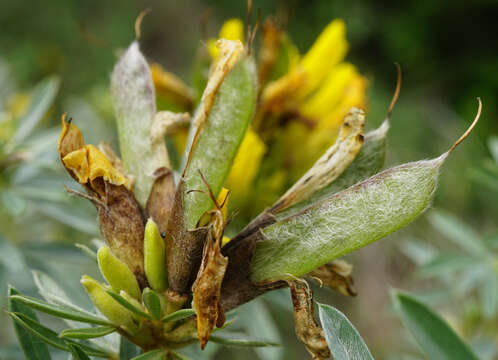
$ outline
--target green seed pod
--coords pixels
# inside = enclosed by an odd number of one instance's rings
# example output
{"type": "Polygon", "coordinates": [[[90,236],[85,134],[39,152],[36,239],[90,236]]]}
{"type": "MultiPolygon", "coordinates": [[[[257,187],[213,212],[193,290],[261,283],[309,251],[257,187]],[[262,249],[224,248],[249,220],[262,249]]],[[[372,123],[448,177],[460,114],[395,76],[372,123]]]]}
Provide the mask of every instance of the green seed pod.
{"type": "Polygon", "coordinates": [[[85,288],[90,298],[98,310],[113,323],[119,326],[124,326],[132,332],[137,328],[133,321],[131,312],[130,312],[114,300],[106,291],[104,285],[103,285],[94,279],[86,275],[84,275],[80,281],[85,288]]]}
{"type": "Polygon", "coordinates": [[[207,190],[206,186],[201,179],[200,172],[205,176],[214,194],[218,194],[227,177],[238,149],[255,111],[257,92],[257,78],[255,66],[253,59],[245,53],[239,41],[220,40],[219,46],[222,54],[232,54],[236,59],[227,60],[226,66],[221,66],[228,55],[222,55],[215,70],[209,80],[199,109],[194,119],[190,136],[192,142],[184,175],[185,182],[184,189],[184,201],[185,225],[188,230],[195,228],[197,222],[204,212],[212,208],[213,204],[210,198],[201,192],[191,190],[207,190]]]}
{"type": "Polygon", "coordinates": [[[146,276],[151,287],[158,292],[163,292],[167,287],[166,259],[165,252],[165,245],[158,228],[155,222],[151,218],[147,222],[145,229],[144,246],[144,263],[146,276]]]}
{"type": "Polygon", "coordinates": [[[140,51],[138,42],[135,41],[130,45],[114,68],[111,79],[111,89],[118,127],[121,156],[127,170],[135,177],[134,192],[137,199],[141,205],[145,205],[155,178],[154,173],[158,168],[165,167],[169,168],[169,161],[164,143],[161,149],[153,149],[151,134],[151,128],[156,112],[155,90],[150,69],[146,59],[140,51]]]}
{"type": "Polygon", "coordinates": [[[272,279],[273,280],[284,279],[290,275],[301,276],[334,259],[369,244],[386,236],[409,223],[429,206],[436,187],[439,169],[447,155],[445,152],[441,157],[431,160],[410,163],[394,167],[348,189],[331,196],[295,215],[288,217],[269,226],[261,231],[261,241],[257,242],[252,264],[252,272],[251,279],[256,282],[272,279]]]}
{"type": "Polygon", "coordinates": [[[385,121],[379,128],[369,132],[365,136],[363,146],[354,160],[340,176],[322,189],[313,194],[308,198],[275,215],[278,219],[282,219],[292,214],[296,214],[307,207],[372,176],[378,173],[383,168],[386,152],[387,134],[389,127],[389,122],[385,121]]]}
{"type": "Polygon", "coordinates": [[[99,250],[97,256],[100,270],[103,276],[110,285],[114,291],[118,293],[123,290],[136,299],[139,299],[141,294],[139,286],[134,274],[128,267],[128,266],[116,257],[108,246],[102,246],[99,250]]]}

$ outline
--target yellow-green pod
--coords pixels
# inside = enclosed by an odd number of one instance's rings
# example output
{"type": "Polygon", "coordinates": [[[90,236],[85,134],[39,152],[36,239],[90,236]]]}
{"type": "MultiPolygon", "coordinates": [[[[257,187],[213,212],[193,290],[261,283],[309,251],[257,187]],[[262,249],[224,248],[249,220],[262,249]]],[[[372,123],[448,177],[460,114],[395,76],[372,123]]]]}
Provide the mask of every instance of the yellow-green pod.
{"type": "Polygon", "coordinates": [[[155,290],[162,293],[167,287],[166,258],[164,241],[155,222],[151,218],[147,222],[145,229],[144,248],[144,259],[145,273],[150,286],[155,290]]]}
{"type": "Polygon", "coordinates": [[[112,252],[108,246],[104,246],[99,249],[97,256],[100,270],[102,274],[114,291],[118,293],[123,290],[136,299],[139,299],[141,295],[140,289],[136,278],[133,273],[126,264],[119,260],[112,252]]]}
{"type": "Polygon", "coordinates": [[[104,285],[92,278],[86,275],[84,275],[80,281],[85,288],[90,298],[98,310],[113,323],[119,326],[124,326],[131,331],[137,328],[133,321],[131,312],[129,311],[113,299],[106,291],[104,285]]]}

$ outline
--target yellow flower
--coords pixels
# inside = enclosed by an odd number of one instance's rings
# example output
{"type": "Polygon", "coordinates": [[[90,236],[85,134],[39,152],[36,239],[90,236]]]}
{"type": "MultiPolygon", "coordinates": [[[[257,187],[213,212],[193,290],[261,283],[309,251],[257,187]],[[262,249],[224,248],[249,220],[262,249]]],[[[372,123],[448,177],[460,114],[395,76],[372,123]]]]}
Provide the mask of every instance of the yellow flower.
{"type": "Polygon", "coordinates": [[[237,203],[248,194],[255,178],[258,172],[266,150],[266,146],[256,133],[250,128],[249,128],[241,144],[236,156],[228,177],[227,182],[227,187],[238,190],[232,195],[234,196],[233,201],[237,203]]]}
{"type": "MultiPolygon", "coordinates": [[[[237,40],[244,41],[244,25],[241,20],[236,18],[232,18],[224,22],[220,30],[219,34],[219,38],[230,40],[237,40]]],[[[208,51],[210,55],[213,59],[217,59],[219,55],[219,50],[216,44],[217,39],[210,39],[207,45],[208,51]]]]}

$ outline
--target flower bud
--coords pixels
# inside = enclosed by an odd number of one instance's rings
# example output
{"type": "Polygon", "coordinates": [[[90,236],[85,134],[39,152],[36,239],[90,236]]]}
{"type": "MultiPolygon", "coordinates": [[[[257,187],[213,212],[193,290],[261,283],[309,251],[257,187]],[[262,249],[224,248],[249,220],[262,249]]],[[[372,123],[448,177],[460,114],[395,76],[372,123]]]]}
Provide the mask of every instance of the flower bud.
{"type": "Polygon", "coordinates": [[[90,298],[98,310],[107,318],[116,325],[123,326],[132,331],[136,329],[136,325],[133,323],[131,312],[130,312],[114,300],[106,291],[103,285],[94,279],[86,275],[84,275],[80,281],[85,288],[90,298]]]}
{"type": "Polygon", "coordinates": [[[99,249],[97,256],[100,269],[102,274],[114,291],[118,293],[122,290],[126,292],[134,298],[136,299],[140,298],[140,289],[137,281],[133,273],[126,264],[119,260],[112,252],[108,246],[104,246],[99,249]]]}
{"type": "Polygon", "coordinates": [[[164,291],[167,287],[166,261],[164,241],[161,236],[158,228],[155,222],[151,218],[147,222],[145,229],[144,246],[144,259],[145,273],[150,286],[155,290],[159,292],[164,291]]]}

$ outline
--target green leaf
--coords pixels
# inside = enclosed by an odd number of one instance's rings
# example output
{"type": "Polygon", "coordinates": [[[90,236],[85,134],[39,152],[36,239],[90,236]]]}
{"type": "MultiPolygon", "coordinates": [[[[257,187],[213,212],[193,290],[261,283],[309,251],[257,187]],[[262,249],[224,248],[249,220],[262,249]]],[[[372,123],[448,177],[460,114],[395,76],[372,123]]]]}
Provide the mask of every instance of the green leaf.
{"type": "Polygon", "coordinates": [[[498,164],[498,136],[490,136],[488,140],[488,147],[491,154],[496,163],[498,164]]]}
{"type": "Polygon", "coordinates": [[[158,294],[149,288],[144,288],[142,296],[143,302],[147,309],[154,319],[160,319],[162,310],[161,305],[161,299],[160,299],[158,294]]]}
{"type": "Polygon", "coordinates": [[[77,345],[73,344],[68,344],[70,351],[74,360],[90,360],[89,356],[77,345]]]}
{"type": "MultiPolygon", "coordinates": [[[[14,327],[21,348],[27,360],[50,360],[51,358],[47,345],[44,343],[37,337],[28,331],[21,325],[14,321],[14,327]]],[[[38,321],[36,315],[29,307],[17,302],[10,301],[10,309],[12,312],[21,313],[34,321],[38,321]]],[[[17,290],[11,287],[9,290],[9,296],[19,294],[17,290]]]]}
{"type": "Polygon", "coordinates": [[[493,319],[496,315],[498,311],[498,275],[492,268],[485,276],[482,283],[480,287],[480,297],[484,315],[488,319],[493,319]]]}
{"type": "Polygon", "coordinates": [[[405,226],[412,221],[429,206],[436,187],[439,168],[448,154],[435,159],[410,163],[394,167],[334,195],[312,206],[297,214],[281,220],[261,230],[252,261],[252,280],[256,282],[286,278],[290,275],[301,276],[330,261],[376,241],[405,226]]]}
{"type": "Polygon", "coordinates": [[[161,360],[166,358],[166,353],[162,350],[153,350],[140,355],[135,357],[131,360],[161,360]]]}
{"type": "Polygon", "coordinates": [[[469,226],[454,216],[441,210],[433,210],[428,215],[428,219],[433,226],[450,240],[459,246],[468,253],[475,256],[481,257],[486,254],[486,248],[483,243],[483,241],[477,233],[469,226]]]}
{"type": "Polygon", "coordinates": [[[20,120],[20,124],[13,138],[14,144],[20,144],[30,135],[35,128],[37,124],[41,121],[53,102],[56,94],[59,88],[60,80],[54,76],[45,79],[36,85],[31,95],[31,102],[28,110],[25,116],[20,120]]]}
{"type": "Polygon", "coordinates": [[[196,314],[194,309],[181,309],[166,316],[161,319],[162,322],[169,322],[181,320],[192,316],[196,314]]]}
{"type": "Polygon", "coordinates": [[[124,360],[130,360],[134,357],[138,355],[140,351],[138,347],[125,338],[121,336],[120,341],[119,359],[124,360]]]}
{"type": "Polygon", "coordinates": [[[134,305],[126,299],[120,295],[110,290],[107,290],[107,293],[115,300],[124,307],[132,312],[137,315],[149,319],[153,318],[152,317],[134,305]]]}
{"type": "Polygon", "coordinates": [[[325,334],[326,340],[332,355],[335,360],[373,360],[371,353],[358,332],[352,324],[343,313],[331,306],[324,304],[318,304],[320,320],[325,334]]]}
{"type": "Polygon", "coordinates": [[[108,320],[93,314],[68,305],[55,305],[36,298],[22,295],[13,295],[9,297],[14,301],[20,302],[32,308],[60,318],[100,325],[113,325],[108,320]]]}
{"type": "Polygon", "coordinates": [[[419,268],[418,272],[423,276],[427,277],[441,275],[455,272],[464,270],[472,266],[475,262],[475,260],[469,257],[464,255],[454,254],[450,254],[446,253],[435,257],[430,261],[419,268]]]}
{"type": "MultiPolygon", "coordinates": [[[[266,339],[271,342],[280,343],[282,342],[276,322],[269,307],[265,303],[260,297],[246,304],[240,309],[239,316],[242,317],[241,322],[244,326],[245,331],[249,337],[266,339]]],[[[285,349],[282,347],[265,347],[263,348],[256,348],[255,351],[261,359],[275,359],[273,360],[283,359],[285,349]]],[[[287,305],[290,303],[288,293],[286,299],[287,305]]]]}
{"type": "Polygon", "coordinates": [[[280,346],[280,344],[273,342],[262,341],[250,339],[233,339],[217,336],[210,336],[209,341],[227,346],[238,347],[271,347],[280,346]]]}
{"type": "Polygon", "coordinates": [[[327,198],[334,194],[370,177],[376,174],[380,171],[384,164],[386,152],[387,134],[389,127],[387,120],[377,129],[370,132],[365,135],[364,143],[360,151],[356,157],[346,170],[335,180],[306,199],[275,215],[280,219],[303,210],[309,206],[327,198]]]}
{"type": "Polygon", "coordinates": [[[74,245],[79,249],[92,260],[96,262],[97,264],[98,260],[97,257],[97,253],[87,246],[83,244],[77,243],[74,245]]]}
{"type": "Polygon", "coordinates": [[[66,329],[62,331],[59,335],[59,337],[63,338],[86,339],[96,338],[105,336],[116,331],[116,327],[110,326],[103,326],[99,327],[82,328],[72,329],[66,329]]]}
{"type": "Polygon", "coordinates": [[[458,336],[445,321],[425,305],[409,295],[397,291],[393,291],[392,296],[395,307],[404,325],[412,334],[428,358],[442,360],[446,359],[450,360],[461,360],[479,359],[471,350],[458,336]]]}
{"type": "MultiPolygon", "coordinates": [[[[35,336],[52,346],[61,350],[70,351],[68,343],[75,344],[75,342],[64,340],[58,337],[57,333],[34,320],[20,313],[12,313],[8,312],[9,316],[18,324],[35,336]]],[[[84,349],[87,354],[92,356],[108,358],[111,354],[85,344],[76,343],[84,349]]]]}
{"type": "Polygon", "coordinates": [[[185,171],[184,202],[185,222],[187,229],[193,229],[203,213],[213,207],[212,201],[204,192],[188,192],[192,190],[208,191],[201,178],[199,171],[204,175],[214,194],[218,194],[227,177],[238,149],[255,111],[256,99],[256,73],[255,66],[251,58],[243,57],[234,67],[226,77],[215,95],[214,103],[208,115],[205,125],[200,131],[198,138],[191,151],[191,159],[185,171]]]}

